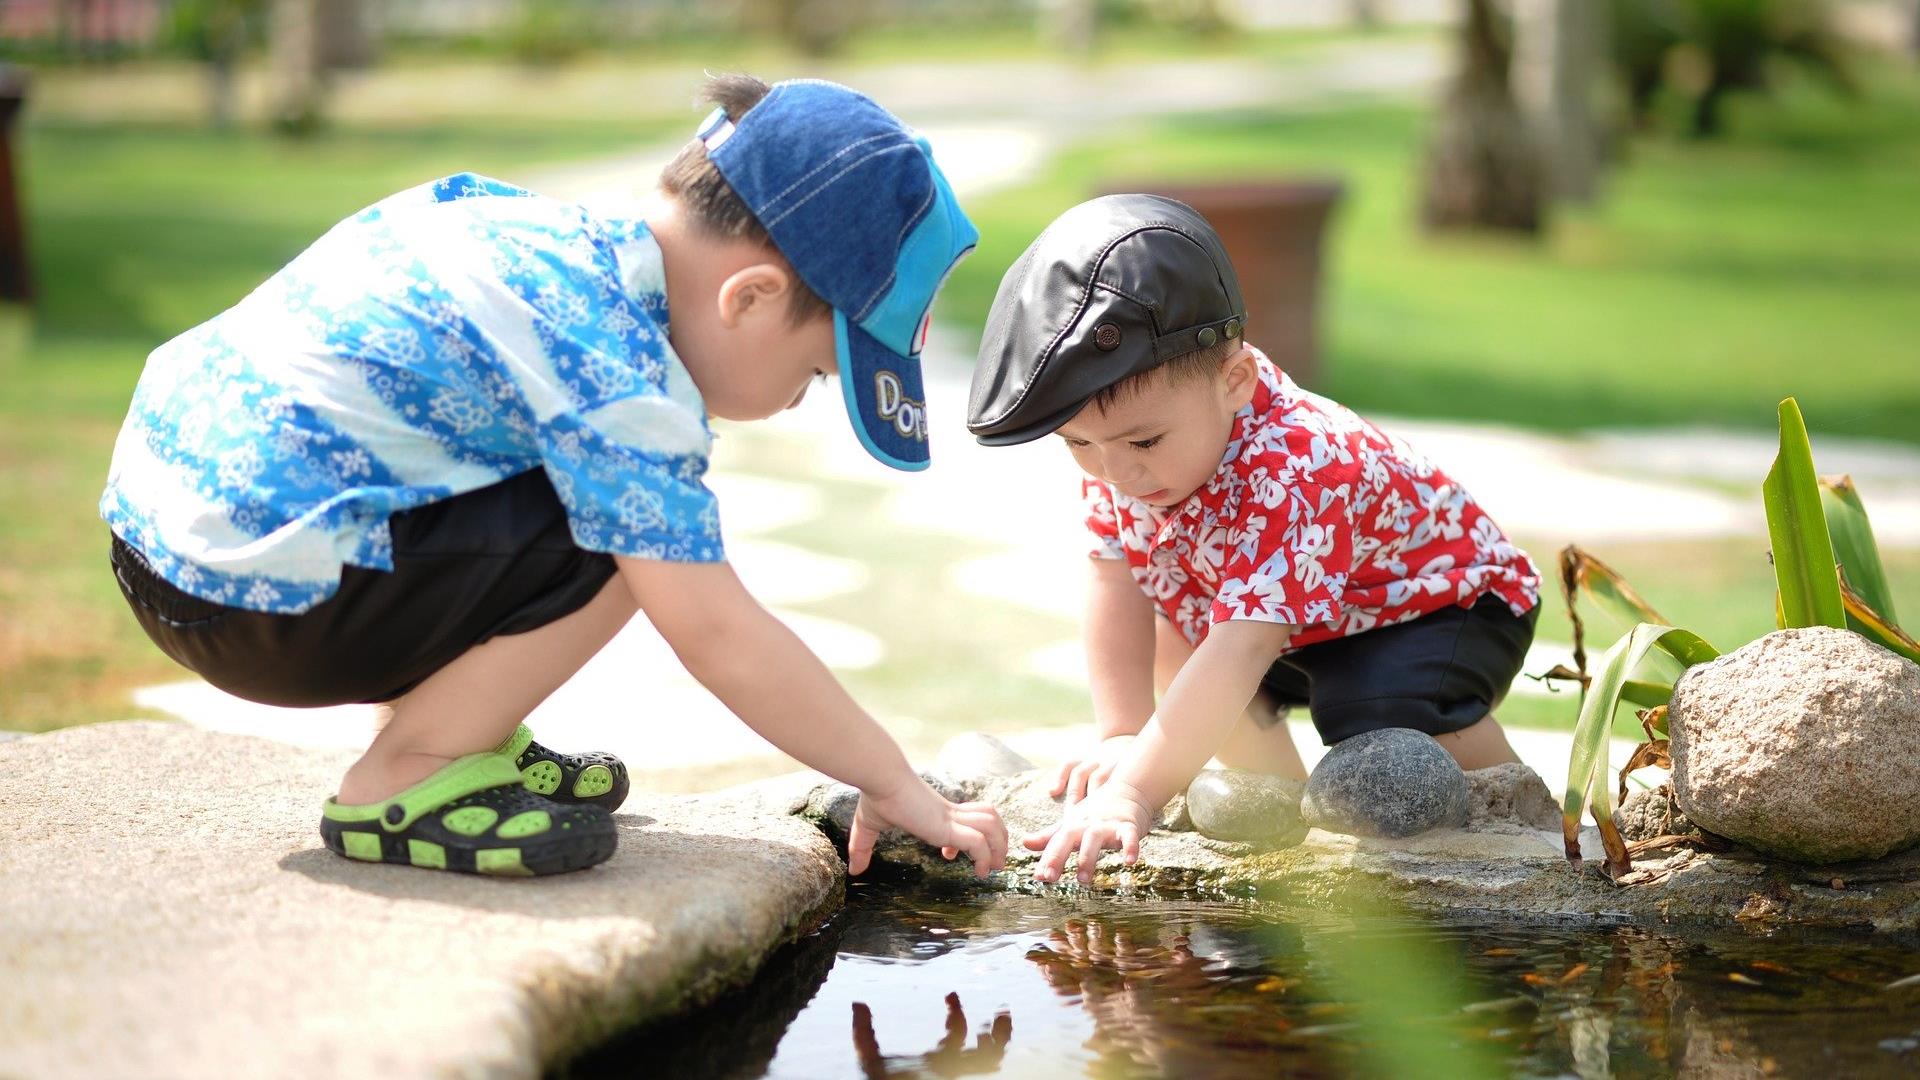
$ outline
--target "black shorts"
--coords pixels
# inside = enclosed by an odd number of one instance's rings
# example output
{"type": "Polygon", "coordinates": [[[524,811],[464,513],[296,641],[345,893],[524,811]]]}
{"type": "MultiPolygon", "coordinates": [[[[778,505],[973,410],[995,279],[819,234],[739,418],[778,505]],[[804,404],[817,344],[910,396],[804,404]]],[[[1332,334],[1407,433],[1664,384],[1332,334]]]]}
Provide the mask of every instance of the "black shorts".
{"type": "Polygon", "coordinates": [[[1450,606],[1406,622],[1300,648],[1276,660],[1262,680],[1261,689],[1276,706],[1305,706],[1326,746],[1374,729],[1404,727],[1438,735],[1463,729],[1486,717],[1504,696],[1519,671],[1534,635],[1539,605],[1516,617],[1503,599],[1487,594],[1469,608],[1450,606]]]}
{"type": "Polygon", "coordinates": [[[537,468],[493,485],[390,517],[394,565],[392,572],[345,566],[335,595],[299,615],[268,614],[230,607],[192,597],[158,576],[139,551],[114,536],[110,560],[122,591],[144,631],[167,655],[228,693],[265,704],[302,707],[389,701],[403,694],[473,647],[497,635],[526,632],[565,617],[590,602],[616,572],[612,556],[583,550],[573,542],[565,512],[543,470],[537,468]]]}

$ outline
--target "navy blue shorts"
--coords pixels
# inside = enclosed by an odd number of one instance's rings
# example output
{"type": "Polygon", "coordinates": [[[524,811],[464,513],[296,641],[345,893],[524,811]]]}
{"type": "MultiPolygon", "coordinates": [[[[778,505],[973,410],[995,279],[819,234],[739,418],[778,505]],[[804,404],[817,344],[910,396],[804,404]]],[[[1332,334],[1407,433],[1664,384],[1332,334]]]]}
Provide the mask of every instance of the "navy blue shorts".
{"type": "Polygon", "coordinates": [[[299,615],[260,613],[198,599],[157,576],[140,552],[115,535],[109,558],[123,595],[143,629],[164,653],[219,688],[248,700],[283,706],[305,707],[391,701],[474,647],[495,636],[526,632],[572,614],[593,599],[617,571],[612,556],[580,549],[572,539],[565,511],[543,470],[535,469],[487,487],[392,516],[393,571],[345,566],[335,595],[299,615]]]}
{"type": "Polygon", "coordinates": [[[1503,599],[1487,594],[1470,607],[1450,606],[1409,621],[1303,647],[1276,660],[1262,680],[1261,690],[1277,707],[1305,706],[1324,743],[1330,746],[1358,734],[1382,728],[1405,727],[1436,735],[1462,730],[1487,716],[1503,697],[1520,670],[1534,633],[1540,607],[1516,617],[1503,599]]]}

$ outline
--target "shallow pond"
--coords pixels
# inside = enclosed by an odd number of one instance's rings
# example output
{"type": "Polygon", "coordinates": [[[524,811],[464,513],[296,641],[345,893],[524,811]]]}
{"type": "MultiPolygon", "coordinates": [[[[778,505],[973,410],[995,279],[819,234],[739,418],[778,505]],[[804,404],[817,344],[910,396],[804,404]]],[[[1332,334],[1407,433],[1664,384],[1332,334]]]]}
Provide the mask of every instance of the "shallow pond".
{"type": "Polygon", "coordinates": [[[901,1076],[1193,1077],[1390,1075],[1821,1077],[1920,1076],[1920,940],[1889,937],[1687,932],[1631,926],[1439,922],[1388,917],[1336,918],[1238,902],[1002,893],[946,895],[856,883],[844,910],[818,932],[776,954],[750,986],[692,1017],[637,1032],[573,1065],[570,1074],[821,1078],[901,1076]]]}

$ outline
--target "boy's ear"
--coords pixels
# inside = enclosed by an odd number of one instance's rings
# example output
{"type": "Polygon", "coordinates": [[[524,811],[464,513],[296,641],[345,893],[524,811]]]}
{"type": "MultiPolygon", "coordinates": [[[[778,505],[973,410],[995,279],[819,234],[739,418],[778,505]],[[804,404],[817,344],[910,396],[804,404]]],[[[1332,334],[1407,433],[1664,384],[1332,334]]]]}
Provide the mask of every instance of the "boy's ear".
{"type": "Polygon", "coordinates": [[[1258,365],[1253,352],[1243,344],[1224,361],[1223,384],[1229,402],[1235,411],[1251,402],[1259,379],[1258,365]]]}
{"type": "Polygon", "coordinates": [[[754,317],[768,311],[777,311],[785,303],[792,286],[792,273],[784,267],[774,263],[756,263],[729,275],[722,283],[717,295],[718,311],[722,324],[730,329],[735,328],[743,318],[754,317]]]}

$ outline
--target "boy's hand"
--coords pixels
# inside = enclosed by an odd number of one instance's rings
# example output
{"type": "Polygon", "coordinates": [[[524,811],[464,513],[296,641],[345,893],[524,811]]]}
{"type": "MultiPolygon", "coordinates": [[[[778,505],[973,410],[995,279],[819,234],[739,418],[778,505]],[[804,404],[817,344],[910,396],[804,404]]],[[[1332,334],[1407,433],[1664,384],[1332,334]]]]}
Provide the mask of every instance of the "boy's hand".
{"type": "Polygon", "coordinates": [[[1077,879],[1083,884],[1091,884],[1101,852],[1108,849],[1121,849],[1125,863],[1132,864],[1138,861],[1140,838],[1150,830],[1155,807],[1149,807],[1141,796],[1125,783],[1110,781],[1087,798],[1068,807],[1058,824],[1024,838],[1023,843],[1029,850],[1044,850],[1033,874],[1036,880],[1053,882],[1061,879],[1068,858],[1078,853],[1077,879]]]}
{"type": "Polygon", "coordinates": [[[947,801],[916,775],[911,783],[883,796],[862,792],[848,835],[848,870],[855,876],[867,870],[877,838],[889,827],[897,827],[940,849],[943,857],[951,860],[962,850],[973,860],[975,876],[981,879],[1004,867],[1008,837],[997,810],[987,803],[954,804],[947,801]]]}
{"type": "Polygon", "coordinates": [[[1125,755],[1136,736],[1130,735],[1115,735],[1104,738],[1091,758],[1076,760],[1071,758],[1060,765],[1050,795],[1057,798],[1065,794],[1067,804],[1072,805],[1088,797],[1109,780],[1115,767],[1125,755]]]}

